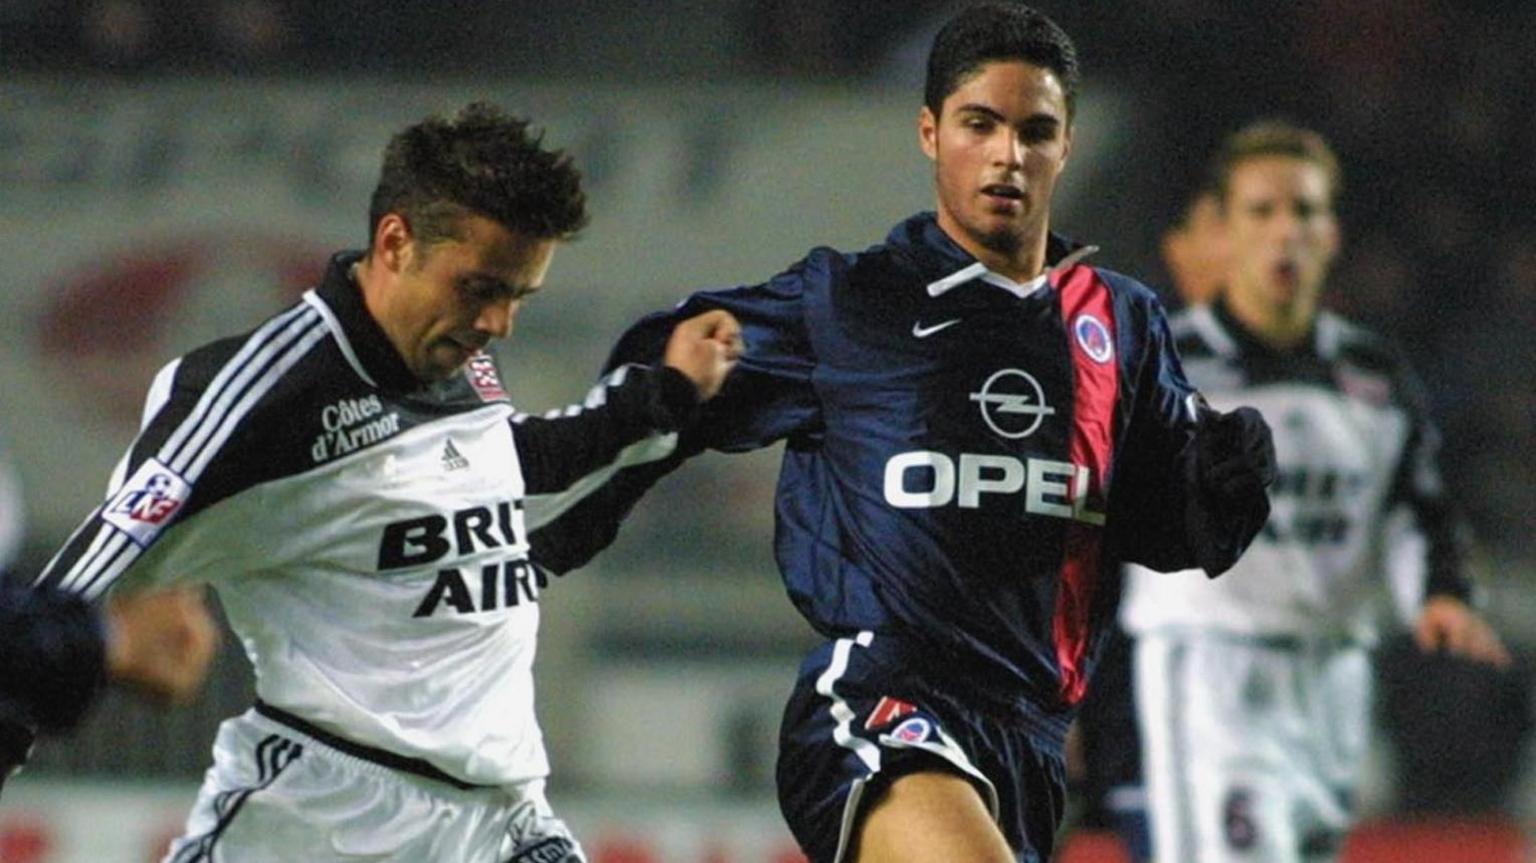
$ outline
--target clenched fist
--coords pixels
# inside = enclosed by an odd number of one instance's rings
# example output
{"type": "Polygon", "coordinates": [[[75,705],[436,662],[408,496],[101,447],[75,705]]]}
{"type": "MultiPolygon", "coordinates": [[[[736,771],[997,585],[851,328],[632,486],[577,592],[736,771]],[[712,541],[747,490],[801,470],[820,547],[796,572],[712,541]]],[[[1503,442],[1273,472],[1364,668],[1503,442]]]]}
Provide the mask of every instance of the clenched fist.
{"type": "Polygon", "coordinates": [[[663,359],[664,364],[677,370],[689,378],[697,387],[701,401],[710,399],[716,395],[741,354],[743,347],[740,324],[730,313],[722,310],[713,310],[687,319],[676,325],[667,343],[663,359]]]}
{"type": "Polygon", "coordinates": [[[159,700],[185,703],[202,685],[218,646],[218,630],[205,604],[202,588],[179,588],[113,597],[107,608],[107,664],[110,678],[159,700]]]}
{"type": "Polygon", "coordinates": [[[1258,411],[1250,407],[1240,407],[1228,413],[1204,412],[1196,441],[1198,477],[1201,485],[1223,503],[1240,503],[1262,496],[1266,488],[1275,481],[1277,473],[1276,457],[1270,430],[1258,411]]]}

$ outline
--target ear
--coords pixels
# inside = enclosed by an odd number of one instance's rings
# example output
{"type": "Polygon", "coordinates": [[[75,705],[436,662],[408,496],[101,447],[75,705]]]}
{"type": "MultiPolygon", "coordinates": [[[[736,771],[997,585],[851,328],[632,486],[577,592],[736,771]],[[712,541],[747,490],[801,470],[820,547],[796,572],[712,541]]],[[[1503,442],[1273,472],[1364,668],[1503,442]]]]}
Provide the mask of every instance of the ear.
{"type": "Polygon", "coordinates": [[[925,104],[921,109],[918,120],[918,130],[921,149],[930,160],[936,160],[938,148],[937,140],[938,130],[938,119],[925,104]]]}
{"type": "Polygon", "coordinates": [[[393,272],[402,272],[410,265],[416,252],[414,237],[409,224],[402,215],[395,213],[387,213],[380,220],[374,234],[371,255],[387,269],[393,272]]]}
{"type": "Polygon", "coordinates": [[[1063,145],[1061,163],[1062,168],[1067,164],[1073,148],[1075,125],[1069,120],[1063,132],[1063,145]]]}

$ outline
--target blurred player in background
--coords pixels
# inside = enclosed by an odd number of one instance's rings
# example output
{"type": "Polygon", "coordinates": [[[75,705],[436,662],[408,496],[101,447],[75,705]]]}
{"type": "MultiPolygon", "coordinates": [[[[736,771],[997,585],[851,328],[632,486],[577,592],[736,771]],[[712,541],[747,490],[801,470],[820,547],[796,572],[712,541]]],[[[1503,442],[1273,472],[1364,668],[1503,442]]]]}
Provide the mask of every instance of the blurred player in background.
{"type": "MultiPolygon", "coordinates": [[[[1075,723],[1077,785],[1083,808],[1079,823],[1083,828],[1109,830],[1118,835],[1134,863],[1152,860],[1151,839],[1142,774],[1142,758],[1131,670],[1135,640],[1117,624],[1107,639],[1092,689],[1075,723]]],[[[1218,196],[1208,185],[1202,185],[1189,197],[1175,222],[1163,233],[1160,249],[1180,308],[1207,303],[1226,282],[1229,256],[1218,196]]]]}
{"type": "Polygon", "coordinates": [[[1113,618],[1121,558],[1171,570],[1201,564],[1214,576],[1230,565],[1265,519],[1271,464],[1266,427],[1252,410],[1217,416],[1186,383],[1155,296],[1133,279],[1081,263],[1091,251],[1049,231],[1051,197],[1071,151],[1078,66],[1073,42],[1052,21],[1020,3],[988,3],[967,9],[947,23],[933,43],[918,130],[921,148],[934,164],[938,213],[920,213],[895,226],[884,243],[859,254],[818,248],[792,268],[759,285],[697,294],[634,327],[615,350],[614,363],[657,357],[666,332],[685,316],[723,308],[742,320],[747,346],[740,369],[674,459],[620,478],[609,523],[658,471],[705,447],[734,452],[786,441],[777,499],[776,556],[793,602],[827,641],[804,664],[781,727],[778,781],[781,809],[812,861],[1039,861],[1048,858],[1064,804],[1062,736],[1088,685],[1102,635],[1113,618]]]}
{"type": "Polygon", "coordinates": [[[39,577],[39,585],[96,599],[111,587],[213,583],[256,671],[257,705],[220,726],[211,769],[169,861],[372,861],[479,863],[580,861],[582,852],[543,798],[548,763],[534,715],[532,672],[544,553],[560,544],[564,511],[607,472],[670,453],[677,428],[718,388],[740,345],[730,315],[718,311],[677,324],[656,367],[626,366],[605,377],[581,404],[537,418],[514,412],[486,344],[510,333],[521,305],[541,287],[556,247],[587,222],[580,175],[561,152],[546,150],[524,122],[478,102],[451,119],[428,118],[391,138],[369,215],[369,248],[335,255],[320,286],[252,332],[201,347],[165,367],[151,386],[147,423],[119,467],[108,500],[91,515],[39,577]]]}
{"type": "Polygon", "coordinates": [[[1172,326],[1190,378],[1216,405],[1255,404],[1274,428],[1280,473],[1273,489],[1274,511],[1260,536],[1227,576],[1214,582],[1196,572],[1171,576],[1136,570],[1129,578],[1121,620],[1137,639],[1135,679],[1157,860],[1166,861],[1316,861],[1333,859],[1349,823],[1369,728],[1371,673],[1368,652],[1388,583],[1384,555],[1400,542],[1419,543],[1427,580],[1415,634],[1420,646],[1501,664],[1509,662],[1500,640],[1471,608],[1456,524],[1437,467],[1438,439],[1418,383],[1399,354],[1378,336],[1319,308],[1320,295],[1341,240],[1334,207],[1341,177],[1337,158],[1319,134],[1286,124],[1262,121],[1231,135],[1214,160],[1213,173],[1231,258],[1225,286],[1215,301],[1175,316],[1172,326]]]}
{"type": "Polygon", "coordinates": [[[1161,255],[1180,306],[1185,307],[1207,303],[1216,297],[1226,280],[1229,251],[1217,192],[1207,185],[1201,185],[1187,201],[1178,218],[1163,234],[1160,245],[1161,255]]]}

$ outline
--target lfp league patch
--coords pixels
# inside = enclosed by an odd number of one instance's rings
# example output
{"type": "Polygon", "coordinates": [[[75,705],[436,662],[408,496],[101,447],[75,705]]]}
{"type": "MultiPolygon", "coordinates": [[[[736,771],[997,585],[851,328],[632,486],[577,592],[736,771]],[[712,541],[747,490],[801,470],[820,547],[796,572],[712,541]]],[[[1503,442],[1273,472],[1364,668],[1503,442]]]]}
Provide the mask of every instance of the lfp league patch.
{"type": "Polygon", "coordinates": [[[1074,335],[1079,345],[1087,356],[1097,363],[1104,364],[1113,357],[1113,345],[1106,325],[1092,314],[1083,313],[1078,315],[1073,322],[1074,335]]]}
{"type": "Polygon", "coordinates": [[[191,486],[178,474],[154,458],[144,461],[107,505],[103,513],[103,520],[129,536],[140,547],[148,546],[171,521],[187,500],[191,492],[191,486]]]}

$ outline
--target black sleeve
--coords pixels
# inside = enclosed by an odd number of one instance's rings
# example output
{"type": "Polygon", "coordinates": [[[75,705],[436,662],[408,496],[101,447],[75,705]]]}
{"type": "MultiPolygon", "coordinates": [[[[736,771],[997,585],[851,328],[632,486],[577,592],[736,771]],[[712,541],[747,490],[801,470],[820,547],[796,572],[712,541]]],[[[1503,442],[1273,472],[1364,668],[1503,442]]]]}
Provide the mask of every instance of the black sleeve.
{"type": "Polygon", "coordinates": [[[1427,582],[1424,596],[1446,595],[1468,601],[1472,598],[1473,586],[1464,569],[1466,529],[1445,487],[1439,464],[1441,436],[1428,411],[1428,398],[1421,383],[1401,356],[1396,354],[1397,387],[1410,420],[1409,437],[1391,489],[1387,509],[1405,505],[1413,515],[1414,527],[1425,538],[1427,582]]]}
{"type": "Polygon", "coordinates": [[[697,388],[684,374],[672,368],[624,365],[605,376],[590,392],[584,402],[538,416],[518,414],[511,419],[528,498],[574,493],[581,496],[583,487],[619,468],[655,460],[670,453],[676,442],[673,433],[689,421],[699,404],[697,388]]]}
{"type": "Polygon", "coordinates": [[[246,443],[245,437],[287,382],[301,379],[293,370],[330,336],[321,315],[303,302],[245,336],[224,339],[202,347],[166,365],[156,376],[146,399],[141,429],[113,474],[105,499],[85,518],[33,582],[36,586],[64,590],[97,602],[127,576],[141,584],[195,583],[238,574],[251,564],[239,536],[218,535],[191,528],[190,521],[271,468],[270,456],[246,443]]]}
{"type": "Polygon", "coordinates": [[[628,364],[609,372],[583,403],[537,417],[515,415],[512,425],[525,481],[524,514],[529,534],[531,560],[545,570],[559,575],[587,562],[614,539],[620,522],[654,481],[676,466],[677,430],[691,422],[699,406],[697,387],[683,374],[669,367],[628,364]]]}
{"type": "Polygon", "coordinates": [[[1185,528],[1198,565],[1212,578],[1232,567],[1264,527],[1272,509],[1266,488],[1274,482],[1277,470],[1271,432],[1260,414],[1252,407],[1240,407],[1229,413],[1219,413],[1200,400],[1198,408],[1199,421],[1191,453],[1184,465],[1192,491],[1186,506],[1185,528]]]}
{"type": "Polygon", "coordinates": [[[658,364],[674,326],[689,317],[713,309],[726,309],[742,324],[745,352],[718,395],[689,414],[687,421],[679,425],[674,447],[660,458],[627,464],[546,527],[531,530],[532,559],[543,568],[559,574],[583,565],[614,540],[622,522],[649,488],[687,459],[708,448],[730,452],[756,449],[820,425],[819,405],[810,382],[814,361],[805,327],[803,297],[807,278],[831,278],[808,260],[765,283],[728,290],[695,293],[671,310],[645,316],[620,337],[605,367],[614,370],[633,363],[658,364]]]}
{"type": "Polygon", "coordinates": [[[1213,578],[1231,567],[1242,555],[1269,517],[1269,500],[1262,486],[1235,497],[1213,494],[1203,475],[1199,457],[1203,443],[1209,444],[1221,418],[1189,384],[1162,308],[1152,300],[1147,309],[1147,341],[1142,366],[1138,369],[1137,398],[1126,434],[1127,446],[1116,476],[1110,511],[1117,524],[1116,553],[1122,560],[1166,572],[1199,567],[1213,578]]]}
{"type": "Polygon", "coordinates": [[[621,470],[597,491],[584,497],[552,522],[530,531],[530,558],[544,570],[560,575],[583,566],[613,542],[623,521],[653,485],[685,461],[685,453],[675,451],[665,458],[621,470]]]}

